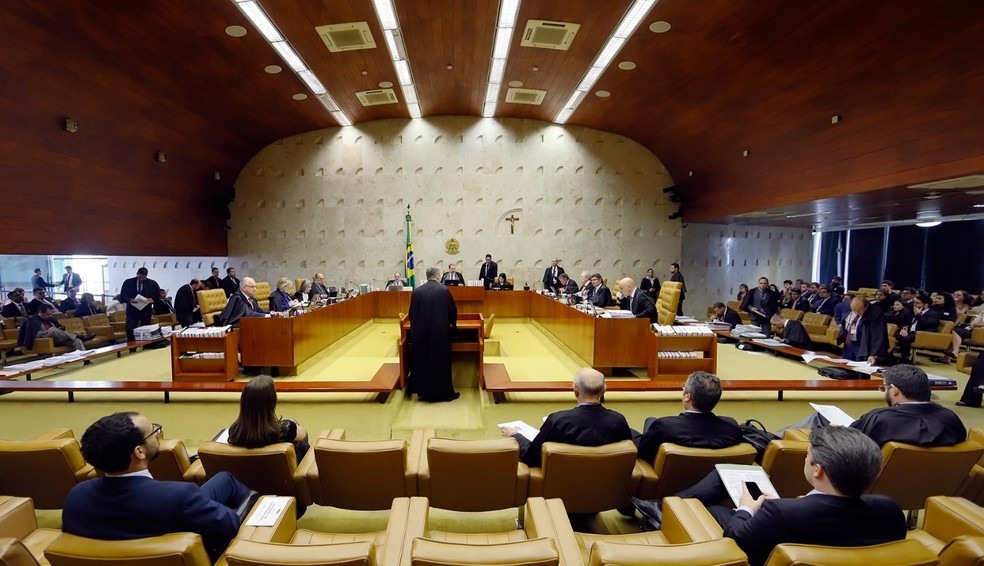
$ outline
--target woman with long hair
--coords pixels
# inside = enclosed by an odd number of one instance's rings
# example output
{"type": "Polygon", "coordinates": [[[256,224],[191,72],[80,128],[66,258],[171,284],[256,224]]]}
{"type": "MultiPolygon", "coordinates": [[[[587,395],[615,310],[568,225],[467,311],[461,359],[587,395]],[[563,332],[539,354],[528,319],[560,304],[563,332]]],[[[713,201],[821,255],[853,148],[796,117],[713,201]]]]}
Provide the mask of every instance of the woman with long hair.
{"type": "Polygon", "coordinates": [[[281,442],[293,442],[297,460],[299,463],[309,449],[307,432],[295,421],[290,419],[282,419],[276,414],[277,399],[274,381],[270,376],[260,375],[248,382],[241,395],[239,415],[229,429],[229,444],[249,448],[257,448],[281,442]]]}
{"type": "Polygon", "coordinates": [[[736,297],[736,301],[740,303],[742,302],[744,298],[747,294],[749,290],[746,284],[743,283],[739,285],[738,292],[736,297]]]}
{"type": "Polygon", "coordinates": [[[971,311],[973,307],[974,297],[964,290],[958,290],[953,293],[953,297],[955,304],[955,311],[957,316],[972,314],[971,311]]]}
{"type": "Polygon", "coordinates": [[[312,282],[307,279],[303,279],[300,288],[293,296],[294,299],[300,302],[304,302],[309,300],[309,296],[311,292],[312,286],[312,282]]]}
{"type": "Polygon", "coordinates": [[[947,292],[937,292],[932,294],[931,298],[932,302],[931,308],[940,314],[940,321],[955,321],[956,317],[956,307],[953,295],[947,292]]]}

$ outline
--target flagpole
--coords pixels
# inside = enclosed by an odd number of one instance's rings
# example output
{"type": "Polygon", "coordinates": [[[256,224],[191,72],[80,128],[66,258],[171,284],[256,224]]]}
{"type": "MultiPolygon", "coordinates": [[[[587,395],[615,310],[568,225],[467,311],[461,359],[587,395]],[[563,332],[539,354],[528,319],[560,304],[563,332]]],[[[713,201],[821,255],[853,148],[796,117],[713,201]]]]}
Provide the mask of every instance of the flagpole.
{"type": "Polygon", "coordinates": [[[415,287],[414,266],[414,258],[412,240],[412,220],[410,212],[410,206],[408,203],[407,208],[407,213],[405,218],[406,222],[406,243],[405,266],[405,277],[408,285],[411,289],[415,287]]]}

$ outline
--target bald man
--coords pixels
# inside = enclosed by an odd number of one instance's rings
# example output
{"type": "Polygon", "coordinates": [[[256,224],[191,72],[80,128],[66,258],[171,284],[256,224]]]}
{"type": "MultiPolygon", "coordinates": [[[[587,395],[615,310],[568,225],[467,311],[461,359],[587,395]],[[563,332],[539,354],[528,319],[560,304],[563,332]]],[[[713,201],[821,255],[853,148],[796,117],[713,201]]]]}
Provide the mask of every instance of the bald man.
{"type": "Polygon", "coordinates": [[[627,277],[619,281],[619,287],[623,296],[622,303],[623,308],[631,311],[636,318],[646,318],[651,322],[657,322],[657,313],[655,303],[652,297],[643,290],[637,287],[635,281],[631,278],[627,277]]]}
{"type": "Polygon", "coordinates": [[[861,297],[855,297],[851,302],[851,311],[842,321],[837,343],[843,345],[843,358],[855,361],[866,361],[870,364],[874,364],[888,356],[888,344],[887,325],[884,315],[876,305],[870,304],[861,297]]]}
{"type": "Polygon", "coordinates": [[[531,441],[520,435],[516,429],[509,427],[502,427],[502,436],[513,436],[519,442],[521,451],[520,460],[532,467],[539,467],[541,463],[541,449],[544,442],[557,442],[582,446],[600,446],[624,440],[631,440],[632,434],[625,418],[619,413],[603,407],[601,401],[606,389],[604,375],[592,368],[586,367],[579,370],[573,378],[573,393],[579,404],[574,408],[569,410],[556,412],[548,416],[536,437],[531,441]]]}

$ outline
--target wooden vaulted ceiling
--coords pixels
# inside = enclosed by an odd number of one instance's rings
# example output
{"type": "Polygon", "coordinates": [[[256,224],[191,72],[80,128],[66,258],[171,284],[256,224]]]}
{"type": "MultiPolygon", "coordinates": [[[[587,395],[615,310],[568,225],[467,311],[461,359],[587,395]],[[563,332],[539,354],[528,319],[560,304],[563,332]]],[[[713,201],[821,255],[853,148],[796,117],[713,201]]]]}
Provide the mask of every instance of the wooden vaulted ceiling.
{"type": "MultiPolygon", "coordinates": [[[[915,218],[918,214],[952,216],[973,213],[984,197],[966,189],[949,190],[931,201],[908,185],[984,172],[984,9],[977,0],[790,2],[786,0],[660,0],[568,122],[629,136],[651,150],[668,167],[685,201],[684,220],[831,227],[915,218]],[[647,28],[656,21],[669,22],[671,31],[657,35],[647,28]],[[635,62],[635,70],[618,69],[621,61],[635,62]]],[[[225,234],[216,204],[246,161],[262,147],[281,137],[337,124],[314,96],[298,101],[292,96],[309,92],[230,0],[155,0],[122,3],[112,0],[24,0],[0,3],[0,181],[9,206],[1,211],[0,253],[225,253],[225,234]],[[185,228],[181,237],[119,238],[120,232],[157,223],[185,228]],[[27,228],[38,222],[61,226],[41,237],[27,228]],[[247,35],[238,39],[224,33],[230,24],[246,27],[247,35]],[[79,120],[79,133],[64,132],[65,117],[79,120]],[[286,68],[279,75],[263,72],[269,64],[286,68]],[[168,154],[165,165],[154,161],[157,150],[168,154]]],[[[409,117],[371,0],[260,0],[261,5],[354,123],[409,117]],[[314,27],[366,20],[378,46],[374,49],[330,54],[314,27]],[[395,83],[400,103],[363,107],[354,93],[378,88],[383,80],[395,83]]],[[[499,0],[394,0],[423,116],[482,114],[499,0]]],[[[495,116],[553,121],[629,5],[631,0],[522,0],[504,79],[548,92],[540,106],[505,103],[505,83],[495,116]],[[522,30],[529,18],[577,23],[582,26],[568,52],[519,46],[522,30]]]]}

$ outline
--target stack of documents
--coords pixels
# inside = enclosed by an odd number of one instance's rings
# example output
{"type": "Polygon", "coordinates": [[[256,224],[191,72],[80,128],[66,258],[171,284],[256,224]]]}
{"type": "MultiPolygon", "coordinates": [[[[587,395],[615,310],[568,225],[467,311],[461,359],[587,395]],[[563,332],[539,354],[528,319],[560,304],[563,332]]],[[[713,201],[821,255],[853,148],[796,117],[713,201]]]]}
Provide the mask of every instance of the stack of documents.
{"type": "Polygon", "coordinates": [[[701,357],[698,352],[692,351],[658,351],[658,358],[663,359],[697,359],[701,357]]]}
{"type": "Polygon", "coordinates": [[[657,334],[669,336],[709,336],[713,335],[712,330],[706,325],[688,325],[684,326],[678,325],[662,325],[653,323],[652,328],[657,334]]]}
{"type": "Polygon", "coordinates": [[[162,337],[161,328],[159,324],[152,324],[135,328],[133,332],[135,341],[142,341],[151,340],[162,337]]]}
{"type": "Polygon", "coordinates": [[[629,310],[611,310],[605,309],[611,318],[634,318],[634,314],[629,310]]]}

